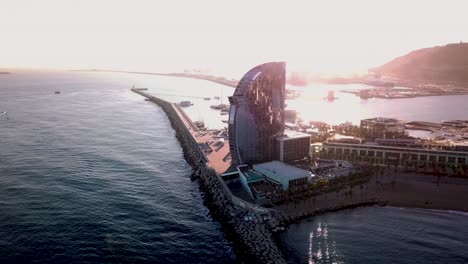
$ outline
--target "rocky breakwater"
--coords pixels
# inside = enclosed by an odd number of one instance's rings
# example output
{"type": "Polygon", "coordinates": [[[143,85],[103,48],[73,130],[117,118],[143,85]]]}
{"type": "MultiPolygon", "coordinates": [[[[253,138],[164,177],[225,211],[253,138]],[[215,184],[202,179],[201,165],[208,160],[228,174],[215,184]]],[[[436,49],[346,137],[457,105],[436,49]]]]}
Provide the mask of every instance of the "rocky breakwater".
{"type": "Polygon", "coordinates": [[[211,168],[203,167],[200,172],[200,176],[202,188],[206,196],[207,205],[215,218],[220,221],[227,230],[229,236],[233,239],[239,253],[245,257],[245,262],[250,263],[286,263],[281,252],[272,238],[271,230],[276,227],[282,222],[277,219],[282,219],[281,215],[270,212],[262,214],[252,211],[234,203],[231,196],[224,191],[223,183],[221,183],[219,177],[211,168]]]}
{"type": "Polygon", "coordinates": [[[362,202],[344,205],[339,205],[326,208],[319,209],[299,210],[297,212],[288,215],[284,217],[284,225],[288,225],[292,223],[298,222],[303,219],[327,213],[335,212],[343,210],[352,209],[361,207],[372,206],[386,206],[388,202],[376,201],[366,201],[362,202]]]}
{"type": "Polygon", "coordinates": [[[206,165],[207,159],[203,152],[199,147],[195,139],[179,116],[171,103],[150,95],[138,89],[131,89],[136,93],[140,94],[161,107],[168,117],[173,128],[176,132],[176,136],[180,143],[183,149],[185,159],[192,167],[200,179],[200,187],[204,194],[205,204],[209,209],[213,217],[221,223],[228,237],[232,238],[237,253],[245,263],[286,263],[282,254],[273,239],[271,230],[276,229],[283,223],[281,214],[273,211],[265,210],[262,214],[254,210],[235,201],[231,193],[227,190],[219,175],[211,168],[206,165]]]}
{"type": "Polygon", "coordinates": [[[173,104],[159,98],[150,95],[138,89],[131,89],[132,91],[141,95],[147,98],[152,102],[160,106],[167,116],[170,122],[172,127],[176,133],[176,137],[180,143],[183,149],[184,157],[189,164],[193,167],[196,172],[200,167],[208,161],[200,148],[199,148],[198,144],[176,112],[174,108],[173,104]]]}

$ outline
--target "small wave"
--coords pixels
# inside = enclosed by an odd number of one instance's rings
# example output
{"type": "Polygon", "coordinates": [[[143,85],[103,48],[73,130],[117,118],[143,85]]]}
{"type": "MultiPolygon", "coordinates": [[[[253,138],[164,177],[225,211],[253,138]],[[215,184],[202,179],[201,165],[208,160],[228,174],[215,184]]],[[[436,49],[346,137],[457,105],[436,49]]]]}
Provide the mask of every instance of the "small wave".
{"type": "Polygon", "coordinates": [[[436,211],[449,213],[450,214],[463,216],[468,217],[468,212],[461,211],[451,210],[434,210],[436,211]]]}
{"type": "Polygon", "coordinates": [[[392,208],[400,210],[416,210],[422,212],[428,212],[438,214],[445,214],[456,215],[461,216],[468,217],[468,212],[462,211],[452,210],[436,209],[418,208],[399,207],[393,206],[389,206],[389,208],[392,208]]]}

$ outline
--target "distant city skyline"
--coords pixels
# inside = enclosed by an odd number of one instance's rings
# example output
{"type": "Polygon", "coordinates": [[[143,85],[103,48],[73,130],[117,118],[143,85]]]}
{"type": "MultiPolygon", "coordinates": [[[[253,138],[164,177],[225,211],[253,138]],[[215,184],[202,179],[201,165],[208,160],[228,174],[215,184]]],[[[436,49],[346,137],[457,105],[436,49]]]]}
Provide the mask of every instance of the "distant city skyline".
{"type": "Polygon", "coordinates": [[[2,38],[0,46],[1,67],[63,68],[68,69],[88,68],[148,71],[181,71],[194,68],[240,77],[243,72],[255,65],[269,61],[286,61],[288,71],[304,71],[322,74],[339,74],[360,72],[387,62],[412,50],[468,40],[468,23],[464,13],[468,6],[465,1],[319,1],[272,2],[268,1],[234,1],[230,2],[212,1],[70,1],[64,0],[24,1],[1,0],[0,19],[2,38]]]}

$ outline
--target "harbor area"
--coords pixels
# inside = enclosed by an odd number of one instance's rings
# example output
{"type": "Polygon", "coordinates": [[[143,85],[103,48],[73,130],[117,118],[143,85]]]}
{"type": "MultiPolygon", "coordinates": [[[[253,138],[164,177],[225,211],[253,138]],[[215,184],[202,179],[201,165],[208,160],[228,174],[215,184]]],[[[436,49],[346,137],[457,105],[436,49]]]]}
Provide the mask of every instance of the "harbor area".
{"type": "MultiPolygon", "coordinates": [[[[134,87],[132,91],[143,96],[160,107],[167,115],[182,147],[185,159],[193,167],[192,180],[197,179],[207,206],[210,210],[210,214],[226,228],[227,232],[242,255],[246,255],[247,263],[286,263],[281,252],[272,238],[272,230],[276,230],[285,224],[279,212],[258,206],[236,197],[230,192],[216,170],[225,170],[226,166],[230,164],[228,155],[223,155],[223,152],[213,155],[214,149],[208,141],[219,142],[224,136],[205,129],[199,124],[194,123],[174,104],[151,95],[134,87]]],[[[222,147],[226,145],[218,144],[218,151],[224,151],[222,147]]]]}
{"type": "Polygon", "coordinates": [[[214,129],[210,130],[206,128],[202,122],[193,122],[184,111],[181,107],[176,104],[173,104],[174,109],[186,126],[206,156],[207,160],[207,165],[215,170],[218,174],[224,173],[229,167],[231,163],[231,159],[229,149],[229,144],[226,129],[214,129]]]}
{"type": "MultiPolygon", "coordinates": [[[[327,124],[313,123],[305,126],[293,115],[288,118],[291,122],[285,123],[287,116],[285,109],[285,63],[273,62],[260,65],[252,69],[242,78],[226,106],[217,114],[218,118],[228,115],[227,119],[221,120],[228,126],[220,129],[214,129],[192,114],[187,116],[184,107],[190,112],[191,102],[171,103],[136,89],[132,90],[160,106],[168,116],[184,151],[184,157],[193,168],[191,179],[199,182],[206,196],[211,213],[233,232],[240,241],[244,251],[249,252],[263,263],[285,263],[280,251],[272,239],[272,233],[282,230],[290,223],[306,217],[332,211],[371,205],[390,205],[467,211],[465,203],[459,202],[465,199],[467,191],[466,179],[451,177],[467,175],[468,170],[466,153],[461,150],[459,145],[440,146],[436,149],[433,143],[409,138],[405,130],[405,124],[399,120],[391,118],[376,118],[361,120],[361,127],[345,124],[331,128],[327,124]],[[432,168],[432,174],[418,176],[417,172],[430,172],[432,168]],[[446,174],[440,173],[443,167],[446,174]]],[[[460,129],[464,134],[466,122],[458,120],[449,124],[460,129]]]]}
{"type": "MultiPolygon", "coordinates": [[[[210,213],[228,229],[240,251],[252,257],[255,263],[286,263],[280,249],[273,239],[274,233],[283,231],[289,224],[314,215],[362,206],[385,205],[467,211],[465,200],[468,189],[465,179],[456,179],[445,177],[403,175],[397,170],[402,168],[386,167],[382,164],[375,164],[371,170],[355,171],[347,166],[345,162],[323,160],[318,162],[314,172],[279,161],[267,162],[241,166],[234,171],[226,172],[233,162],[229,147],[229,136],[226,130],[209,130],[198,122],[194,122],[176,105],[160,99],[138,90],[132,90],[160,106],[168,116],[184,151],[185,160],[193,167],[193,175],[198,175],[201,189],[204,193],[210,213]],[[348,170],[349,174],[331,177],[326,174],[332,171],[348,170]],[[252,193],[247,191],[241,180],[241,171],[252,193]]],[[[303,135],[298,134],[279,139],[279,153],[288,153],[292,150],[311,151],[310,144],[303,148],[303,135]]],[[[287,158],[283,154],[283,160],[289,162],[287,158]]],[[[302,155],[294,156],[299,159],[302,155]]]]}

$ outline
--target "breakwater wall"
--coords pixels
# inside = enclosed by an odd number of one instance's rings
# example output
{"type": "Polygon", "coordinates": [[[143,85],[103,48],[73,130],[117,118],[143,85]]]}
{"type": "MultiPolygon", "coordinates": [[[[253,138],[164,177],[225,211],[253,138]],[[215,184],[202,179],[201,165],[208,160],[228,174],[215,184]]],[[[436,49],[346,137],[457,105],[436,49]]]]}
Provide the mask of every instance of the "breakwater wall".
{"type": "Polygon", "coordinates": [[[239,199],[233,196],[219,175],[211,168],[207,166],[207,158],[177,112],[173,104],[159,98],[150,95],[138,89],[131,89],[132,91],[145,97],[162,108],[168,117],[172,127],[176,132],[176,136],[182,147],[185,159],[192,167],[195,173],[200,176],[200,187],[203,191],[206,204],[214,218],[218,220],[227,232],[229,236],[233,238],[236,249],[242,259],[246,263],[286,263],[282,254],[272,236],[271,230],[282,224],[282,217],[280,213],[253,205],[239,199]]]}
{"type": "Polygon", "coordinates": [[[194,169],[200,165],[206,163],[207,161],[206,157],[198,145],[195,139],[192,135],[188,130],[185,125],[176,112],[174,108],[173,104],[159,98],[150,95],[137,89],[132,89],[132,91],[141,95],[147,98],[152,102],[156,104],[161,107],[168,117],[170,121],[171,125],[176,132],[176,137],[180,143],[183,149],[184,157],[186,160],[194,169]]]}
{"type": "Polygon", "coordinates": [[[289,215],[285,217],[285,224],[288,224],[298,222],[303,219],[327,213],[337,212],[338,211],[357,208],[361,207],[372,206],[387,206],[389,202],[375,201],[362,201],[364,202],[353,203],[351,204],[335,206],[321,209],[298,211],[297,213],[289,215]]]}

